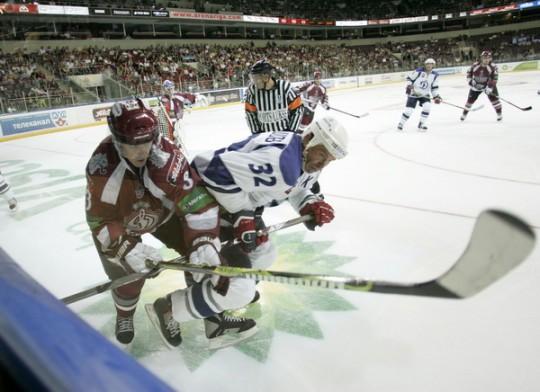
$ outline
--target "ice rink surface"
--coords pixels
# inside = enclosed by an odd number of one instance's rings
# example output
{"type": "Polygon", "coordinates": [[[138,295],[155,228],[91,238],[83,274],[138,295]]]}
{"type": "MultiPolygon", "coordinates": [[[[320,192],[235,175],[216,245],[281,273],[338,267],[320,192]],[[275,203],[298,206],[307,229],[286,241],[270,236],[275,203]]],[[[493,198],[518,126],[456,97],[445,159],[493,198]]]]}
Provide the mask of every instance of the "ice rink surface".
{"type": "MultiPolygon", "coordinates": [[[[523,264],[483,292],[467,300],[449,300],[315,289],[260,283],[262,299],[244,312],[257,319],[260,332],[249,341],[217,351],[208,350],[200,320],[183,325],[184,344],[177,350],[168,350],[160,341],[140,306],[136,315],[136,338],[129,352],[176,389],[186,391],[378,391],[453,391],[538,391],[540,340],[540,253],[537,247],[523,264]]],[[[486,208],[499,208],[524,218],[537,232],[540,227],[540,95],[540,73],[534,71],[500,75],[499,90],[502,97],[521,106],[534,106],[526,113],[503,103],[504,119],[500,124],[485,94],[476,102],[486,106],[460,123],[460,110],[447,105],[433,105],[426,134],[415,131],[421,109],[417,109],[401,134],[395,130],[405,103],[404,83],[330,92],[330,106],[358,114],[369,111],[370,116],[360,119],[318,108],[316,118],[330,113],[346,125],[350,134],[350,156],[327,167],[320,180],[326,199],[337,210],[334,222],[312,233],[297,225],[272,237],[281,255],[271,269],[333,274],[347,274],[384,280],[413,282],[433,279],[452,265],[466,246],[477,215],[486,208]]],[[[102,126],[0,143],[0,167],[19,198],[21,208],[15,216],[9,215],[5,202],[0,200],[0,245],[36,279],[59,298],[106,280],[86,227],[84,211],[84,167],[93,150],[108,131],[102,126]]],[[[241,104],[197,111],[187,115],[187,145],[191,152],[220,148],[249,135],[241,104]]],[[[113,341],[114,312],[110,295],[104,294],[74,304],[71,308],[113,341]]],[[[180,272],[168,272],[146,284],[140,305],[184,285],[180,272]]],[[[446,101],[463,106],[468,90],[463,76],[442,76],[440,93],[446,101]]],[[[267,224],[277,223],[296,216],[287,204],[264,212],[267,224]]]]}

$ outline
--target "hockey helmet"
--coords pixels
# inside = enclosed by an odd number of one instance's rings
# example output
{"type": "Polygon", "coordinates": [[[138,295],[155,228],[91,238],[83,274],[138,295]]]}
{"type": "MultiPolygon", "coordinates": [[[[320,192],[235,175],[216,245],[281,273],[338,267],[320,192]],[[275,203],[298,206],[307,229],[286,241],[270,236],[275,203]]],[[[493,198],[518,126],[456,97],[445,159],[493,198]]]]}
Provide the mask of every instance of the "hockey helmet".
{"type": "Polygon", "coordinates": [[[135,102],[130,105],[120,102],[115,103],[112,107],[110,113],[107,118],[108,124],[114,140],[120,143],[132,145],[136,145],[146,143],[154,140],[158,135],[158,121],[152,110],[146,107],[140,98],[136,98],[135,102]]]}
{"type": "Polygon", "coordinates": [[[342,159],[348,154],[348,135],[346,130],[337,120],[332,117],[325,117],[313,123],[306,131],[305,135],[313,134],[313,137],[306,146],[307,149],[317,145],[322,144],[331,155],[336,159],[342,159]]]}
{"type": "Polygon", "coordinates": [[[262,59],[258,61],[250,68],[250,75],[267,74],[271,74],[273,67],[270,63],[265,60],[267,59],[262,59]]]}
{"type": "Polygon", "coordinates": [[[435,65],[436,63],[434,59],[433,58],[429,58],[425,60],[424,63],[425,64],[430,64],[435,65]]]}
{"type": "Polygon", "coordinates": [[[318,80],[322,78],[322,74],[321,71],[315,71],[313,74],[313,78],[316,80],[318,80]]]}
{"type": "Polygon", "coordinates": [[[492,52],[488,50],[485,50],[481,52],[481,57],[492,57],[492,52]]]}
{"type": "Polygon", "coordinates": [[[170,80],[165,80],[162,86],[165,91],[174,91],[175,86],[173,82],[170,80]]]}

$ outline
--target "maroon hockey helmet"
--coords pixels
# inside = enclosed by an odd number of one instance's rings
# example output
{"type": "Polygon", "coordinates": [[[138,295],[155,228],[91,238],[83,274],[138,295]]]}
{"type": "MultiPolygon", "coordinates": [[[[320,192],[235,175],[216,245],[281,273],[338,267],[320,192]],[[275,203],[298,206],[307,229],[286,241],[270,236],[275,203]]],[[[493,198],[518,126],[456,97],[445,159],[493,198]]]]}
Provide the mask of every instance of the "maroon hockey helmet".
{"type": "Polygon", "coordinates": [[[492,52],[488,50],[485,50],[481,52],[481,57],[492,57],[492,52]]]}
{"type": "Polygon", "coordinates": [[[313,74],[313,78],[316,80],[320,80],[322,78],[322,74],[321,71],[315,71],[313,74]]]}
{"type": "Polygon", "coordinates": [[[130,105],[118,102],[113,105],[110,113],[107,118],[108,124],[114,139],[119,142],[125,144],[136,145],[146,143],[154,140],[158,134],[158,121],[152,110],[146,107],[140,98],[136,98],[135,102],[130,105]]]}

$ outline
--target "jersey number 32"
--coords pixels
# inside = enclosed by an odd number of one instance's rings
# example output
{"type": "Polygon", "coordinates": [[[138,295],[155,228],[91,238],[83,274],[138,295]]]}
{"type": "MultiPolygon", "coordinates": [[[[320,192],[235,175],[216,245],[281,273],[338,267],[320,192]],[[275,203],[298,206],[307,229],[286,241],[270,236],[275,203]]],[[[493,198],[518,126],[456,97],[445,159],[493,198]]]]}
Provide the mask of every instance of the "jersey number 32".
{"type": "Polygon", "coordinates": [[[254,185],[257,186],[263,185],[268,186],[272,186],[276,184],[276,176],[267,176],[273,173],[273,169],[270,164],[260,165],[249,164],[248,166],[251,171],[256,174],[261,176],[254,176],[254,185]]]}

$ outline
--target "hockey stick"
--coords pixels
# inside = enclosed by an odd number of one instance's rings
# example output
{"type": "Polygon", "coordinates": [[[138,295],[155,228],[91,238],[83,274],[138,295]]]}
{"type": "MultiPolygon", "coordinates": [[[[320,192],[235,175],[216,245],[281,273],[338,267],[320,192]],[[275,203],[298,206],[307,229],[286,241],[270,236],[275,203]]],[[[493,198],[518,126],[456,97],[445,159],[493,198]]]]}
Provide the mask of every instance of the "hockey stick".
{"type": "MultiPolygon", "coordinates": [[[[132,283],[141,279],[145,279],[157,276],[163,269],[160,265],[155,265],[149,272],[143,273],[134,273],[112,280],[107,281],[89,288],[68,296],[61,299],[65,304],[70,304],[95,295],[132,283]]],[[[311,219],[312,215],[304,215],[296,218],[269,226],[264,230],[259,230],[257,235],[269,234],[307,221],[311,219]]],[[[186,257],[182,256],[170,261],[176,263],[186,262],[186,257]]],[[[239,241],[231,241],[223,244],[223,246],[228,246],[238,242],[239,241]]]]}
{"type": "Polygon", "coordinates": [[[532,106],[522,107],[518,106],[511,102],[502,98],[499,96],[494,96],[497,98],[506,103],[519,109],[520,110],[524,111],[528,111],[532,109],[532,106]]]}
{"type": "Polygon", "coordinates": [[[185,133],[182,128],[181,121],[182,120],[178,119],[173,123],[164,106],[160,102],[159,104],[161,112],[164,116],[165,120],[173,130],[172,138],[173,136],[173,141],[182,151],[187,160],[189,160],[189,157],[186,145],[184,141],[185,133]]]}
{"type": "Polygon", "coordinates": [[[476,111],[481,109],[485,106],[482,104],[480,105],[470,109],[468,109],[465,107],[457,105],[441,100],[441,103],[458,108],[463,110],[470,111],[476,111]]]}
{"type": "Polygon", "coordinates": [[[339,109],[337,109],[333,107],[329,107],[330,110],[332,110],[351,116],[357,118],[361,118],[365,117],[369,115],[369,112],[366,112],[360,115],[356,115],[339,109]]]}
{"type": "Polygon", "coordinates": [[[262,270],[222,266],[204,266],[171,262],[161,262],[158,267],[162,268],[232,277],[238,277],[256,280],[295,285],[333,289],[374,292],[378,293],[460,299],[469,297],[481,291],[505,275],[524,260],[534,247],[535,235],[526,223],[505,212],[493,210],[486,210],[479,215],[467,247],[462,255],[450,269],[435,279],[420,283],[409,283],[373,280],[347,276],[333,276],[262,270]]]}

